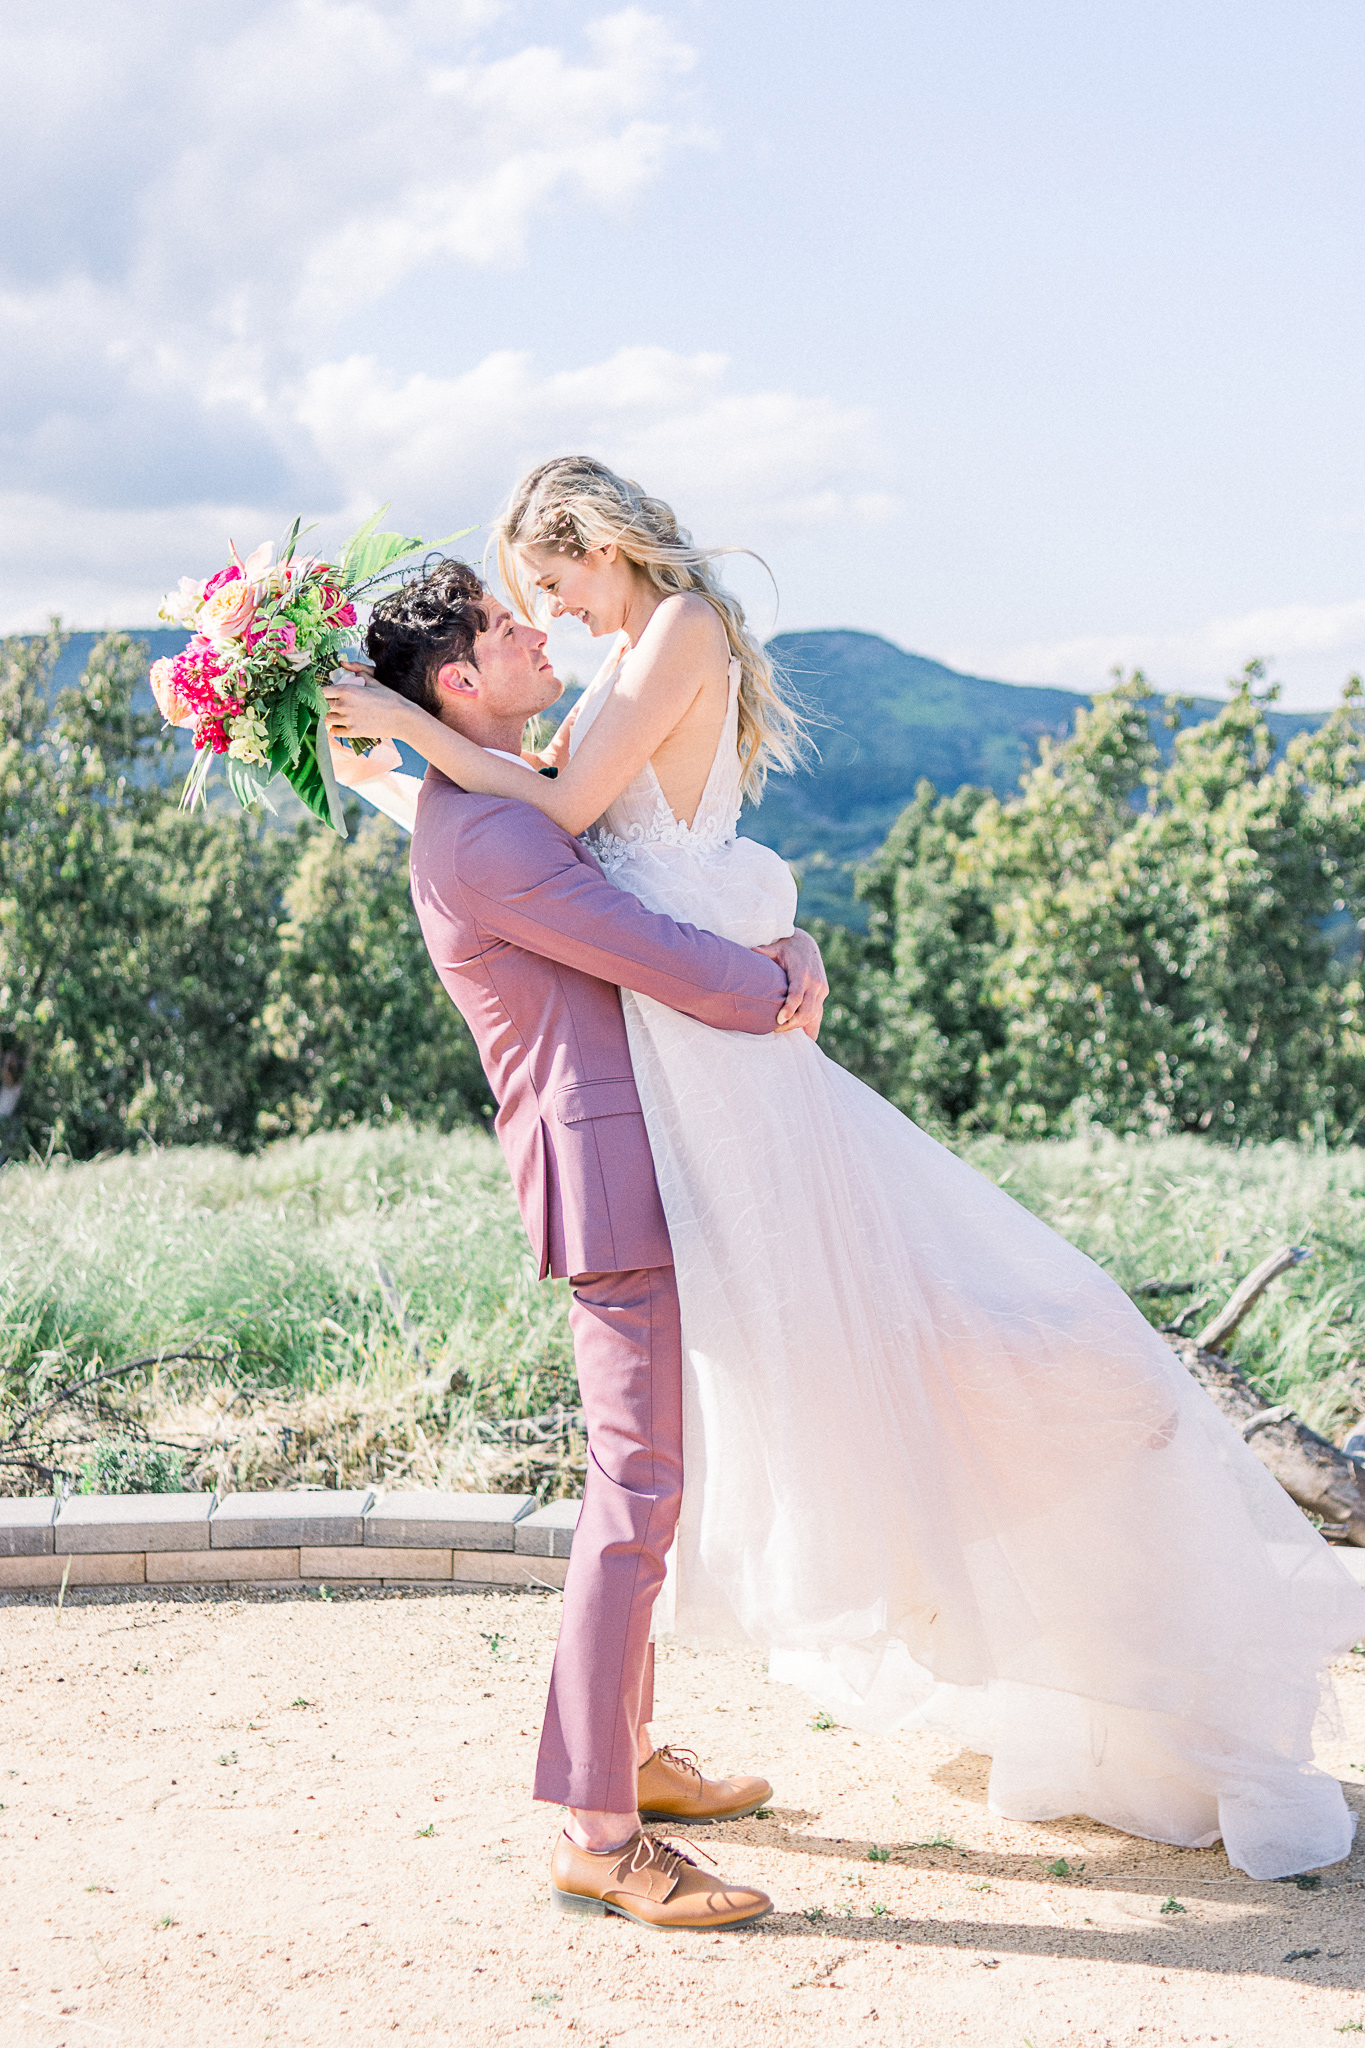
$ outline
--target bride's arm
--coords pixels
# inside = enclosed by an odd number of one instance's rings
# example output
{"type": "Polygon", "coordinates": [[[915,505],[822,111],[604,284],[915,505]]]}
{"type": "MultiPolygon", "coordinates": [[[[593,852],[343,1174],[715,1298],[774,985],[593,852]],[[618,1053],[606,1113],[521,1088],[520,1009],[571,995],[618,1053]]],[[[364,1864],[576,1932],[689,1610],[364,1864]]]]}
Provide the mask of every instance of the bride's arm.
{"type": "Polygon", "coordinates": [[[371,806],[389,818],[410,835],[414,829],[421,778],[402,772],[402,755],[390,739],[383,739],[366,755],[360,755],[329,737],[329,747],[334,776],[339,786],[354,790],[371,806]]]}
{"type": "Polygon", "coordinates": [[[465,790],[529,802],[574,835],[598,818],[646,764],[696,700],[707,663],[716,659],[720,622],[705,600],[680,597],[666,600],[654,614],[612,692],[576,753],[554,778],[528,776],[523,768],[490,754],[411,702],[375,684],[328,686],[329,730],[403,739],[465,790]]]}
{"type": "Polygon", "coordinates": [[[540,767],[553,767],[557,772],[567,765],[570,758],[569,743],[579,707],[577,703],[561,722],[545,745],[534,755],[524,756],[540,767]]]}

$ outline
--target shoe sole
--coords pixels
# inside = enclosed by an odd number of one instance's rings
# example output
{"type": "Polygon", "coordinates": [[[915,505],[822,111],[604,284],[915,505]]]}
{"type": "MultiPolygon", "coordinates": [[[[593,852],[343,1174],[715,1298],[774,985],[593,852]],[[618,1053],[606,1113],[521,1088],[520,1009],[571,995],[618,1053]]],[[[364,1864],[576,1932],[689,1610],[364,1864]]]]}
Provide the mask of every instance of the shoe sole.
{"type": "Polygon", "coordinates": [[[707,1815],[687,1815],[655,1810],[640,1810],[639,1817],[642,1824],[656,1824],[674,1828],[695,1825],[704,1825],[735,1820],[749,1816],[757,1812],[768,1803],[767,1798],[760,1798],[749,1805],[729,1812],[707,1815]]]}
{"type": "Polygon", "coordinates": [[[667,1933],[678,1931],[723,1932],[750,1925],[768,1916],[774,1909],[772,1902],[746,1915],[730,1919],[710,1919],[691,1924],[675,1922],[661,1923],[599,1898],[566,1893],[552,1886],[552,1899],[557,1910],[567,1914],[585,1917],[621,1917],[656,1932],[667,1933]]]}

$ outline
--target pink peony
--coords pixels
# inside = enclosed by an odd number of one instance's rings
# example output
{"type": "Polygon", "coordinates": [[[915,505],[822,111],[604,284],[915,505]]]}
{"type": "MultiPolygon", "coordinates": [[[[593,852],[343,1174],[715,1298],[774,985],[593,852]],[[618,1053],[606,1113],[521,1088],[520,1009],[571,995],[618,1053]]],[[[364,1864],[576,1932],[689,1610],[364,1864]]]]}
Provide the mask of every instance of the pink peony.
{"type": "Polygon", "coordinates": [[[220,588],[234,581],[245,580],[241,566],[234,562],[218,572],[205,583],[202,594],[205,599],[209,598],[220,588]]]}
{"type": "Polygon", "coordinates": [[[258,603],[258,588],[242,578],[239,569],[221,572],[211,583],[199,621],[202,635],[217,645],[241,638],[254,620],[258,603]]]}
{"type": "Polygon", "coordinates": [[[204,723],[237,713],[241,708],[239,701],[221,692],[216,684],[229,672],[211,643],[201,636],[195,636],[172,664],[171,682],[176,692],[199,722],[196,728],[196,747],[205,744],[198,734],[204,723]]]}
{"type": "Polygon", "coordinates": [[[338,626],[349,627],[355,625],[357,617],[354,605],[348,601],[332,614],[331,623],[338,626]]]}
{"type": "Polygon", "coordinates": [[[169,658],[162,658],[152,665],[149,676],[152,693],[166,723],[173,727],[188,727],[196,721],[194,709],[179,688],[176,676],[176,662],[169,658]]]}

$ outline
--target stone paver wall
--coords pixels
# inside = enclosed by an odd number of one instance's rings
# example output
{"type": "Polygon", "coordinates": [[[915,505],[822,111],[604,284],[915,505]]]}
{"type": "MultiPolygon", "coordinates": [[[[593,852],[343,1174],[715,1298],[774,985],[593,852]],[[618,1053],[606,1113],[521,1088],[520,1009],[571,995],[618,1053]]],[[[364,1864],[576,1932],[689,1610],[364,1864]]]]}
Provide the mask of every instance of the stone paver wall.
{"type": "MultiPolygon", "coordinates": [[[[372,1490],[271,1493],[88,1496],[0,1499],[0,1593],[62,1586],[187,1585],[366,1583],[389,1586],[438,1582],[462,1590],[529,1587],[562,1589],[581,1502],[572,1499],[537,1508],[532,1495],[392,1492],[377,1500],[372,1490]]],[[[1365,1586],[1365,1549],[1342,1545],[1333,1554],[1365,1586]]]]}
{"type": "Polygon", "coordinates": [[[568,1500],[537,1509],[532,1495],[389,1493],[377,1501],[371,1490],[227,1494],[176,1494],[0,1499],[0,1591],[95,1585],[208,1585],[366,1582],[387,1585],[442,1582],[467,1591],[499,1587],[562,1587],[580,1503],[568,1500]]]}

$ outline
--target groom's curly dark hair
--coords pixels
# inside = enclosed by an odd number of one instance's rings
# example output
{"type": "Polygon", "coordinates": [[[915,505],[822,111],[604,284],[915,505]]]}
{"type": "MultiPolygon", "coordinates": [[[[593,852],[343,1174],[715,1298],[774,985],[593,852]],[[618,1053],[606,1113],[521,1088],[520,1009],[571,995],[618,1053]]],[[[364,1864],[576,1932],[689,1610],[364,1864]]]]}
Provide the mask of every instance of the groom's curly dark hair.
{"type": "Polygon", "coordinates": [[[478,574],[467,563],[442,559],[434,569],[384,597],[374,608],[366,636],[367,649],[377,680],[438,717],[441,696],[435,679],[441,666],[452,661],[474,664],[474,637],[487,629],[486,591],[478,574]]]}

